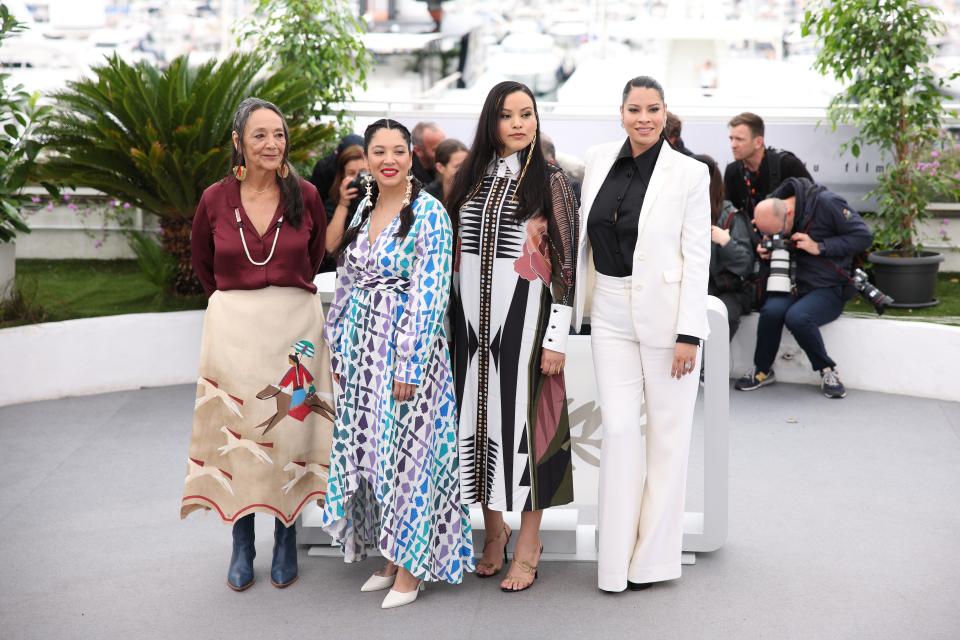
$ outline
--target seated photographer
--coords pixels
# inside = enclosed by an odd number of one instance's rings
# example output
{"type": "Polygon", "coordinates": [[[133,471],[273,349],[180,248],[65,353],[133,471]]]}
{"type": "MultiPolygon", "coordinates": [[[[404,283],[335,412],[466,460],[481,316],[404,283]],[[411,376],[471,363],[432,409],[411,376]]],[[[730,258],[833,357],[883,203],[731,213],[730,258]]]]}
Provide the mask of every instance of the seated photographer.
{"type": "Polygon", "coordinates": [[[771,261],[765,301],[760,311],[753,369],[736,382],[735,389],[749,391],[775,382],[773,365],[780,344],[782,329],[785,324],[808,357],[814,369],[821,373],[821,389],[827,398],[843,398],[846,393],[837,373],[835,362],[828,356],[819,327],[838,318],[847,298],[844,291],[851,282],[850,273],[853,258],[872,244],[872,235],[864,221],[842,197],[804,178],[788,178],[769,198],[758,203],[754,211],[754,225],[763,236],[757,251],[761,259],[771,261]]]}
{"type": "Polygon", "coordinates": [[[709,155],[702,154],[692,156],[707,165],[710,177],[709,191],[711,208],[711,253],[708,286],[708,293],[719,298],[725,305],[728,314],[729,336],[731,341],[739,326],[741,315],[750,312],[753,296],[753,285],[748,279],[752,274],[755,260],[754,237],[751,224],[742,211],[738,211],[732,203],[725,199],[723,179],[716,161],[709,155]]]}

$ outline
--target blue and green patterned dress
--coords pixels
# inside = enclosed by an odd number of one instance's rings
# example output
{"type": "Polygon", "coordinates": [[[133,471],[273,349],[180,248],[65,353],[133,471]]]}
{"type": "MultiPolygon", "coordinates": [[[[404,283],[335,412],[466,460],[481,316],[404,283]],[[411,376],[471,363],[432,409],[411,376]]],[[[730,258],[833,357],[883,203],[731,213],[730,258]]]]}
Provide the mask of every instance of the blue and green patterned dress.
{"type": "Polygon", "coordinates": [[[422,580],[460,583],[465,571],[473,571],[473,550],[468,511],[461,500],[457,443],[457,416],[450,357],[443,325],[451,284],[452,232],[449,218],[441,203],[423,191],[413,204],[414,222],[406,238],[396,238],[400,216],[395,217],[370,245],[366,201],[361,202],[351,226],[362,225],[356,238],[340,258],[335,296],[327,317],[326,336],[331,347],[334,372],[341,376],[323,526],[340,543],[347,563],[365,558],[367,546],[376,545],[384,556],[422,580]],[[391,397],[394,380],[417,385],[414,398],[400,403],[391,397]]]}

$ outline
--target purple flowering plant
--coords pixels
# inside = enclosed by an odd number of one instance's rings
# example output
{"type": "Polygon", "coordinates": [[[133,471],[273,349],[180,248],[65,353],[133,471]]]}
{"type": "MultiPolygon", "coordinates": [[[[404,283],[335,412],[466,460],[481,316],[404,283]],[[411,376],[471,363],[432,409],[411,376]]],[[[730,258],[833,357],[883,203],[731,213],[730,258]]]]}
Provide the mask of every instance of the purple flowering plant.
{"type": "MultiPolygon", "coordinates": [[[[946,203],[960,203],[960,140],[945,132],[940,138],[931,145],[927,151],[915,165],[915,181],[927,202],[946,203]]],[[[937,234],[942,242],[950,242],[949,227],[951,221],[947,218],[942,218],[937,229],[937,234]]]]}
{"type": "Polygon", "coordinates": [[[58,208],[65,208],[77,217],[85,234],[94,241],[93,245],[96,250],[103,247],[111,231],[120,231],[126,234],[134,230],[136,209],[126,202],[113,198],[108,199],[101,195],[73,194],[58,191],[57,195],[31,195],[28,202],[22,207],[21,216],[27,220],[41,210],[52,212],[58,208]]]}
{"type": "Polygon", "coordinates": [[[937,141],[932,144],[915,165],[915,169],[917,173],[916,180],[920,184],[924,195],[929,202],[942,202],[955,203],[960,202],[960,140],[945,132],[937,141]]]}

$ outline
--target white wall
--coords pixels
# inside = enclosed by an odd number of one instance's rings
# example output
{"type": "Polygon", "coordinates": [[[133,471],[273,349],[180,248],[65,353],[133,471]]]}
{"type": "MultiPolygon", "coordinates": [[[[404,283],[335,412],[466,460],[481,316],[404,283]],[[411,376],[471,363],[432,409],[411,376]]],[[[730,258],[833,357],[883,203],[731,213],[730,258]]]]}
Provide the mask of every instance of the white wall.
{"type": "MultiPolygon", "coordinates": [[[[804,162],[815,180],[845,197],[858,210],[872,210],[873,204],[866,199],[866,193],[876,185],[877,177],[883,169],[879,150],[872,147],[863,148],[858,159],[849,152],[841,154],[838,148],[856,132],[854,127],[842,126],[834,130],[825,124],[826,113],[821,109],[781,109],[761,109],[766,125],[765,141],[768,145],[792,151],[804,162]]],[[[619,94],[615,93],[607,107],[579,107],[546,103],[540,104],[541,131],[552,138],[558,152],[583,158],[588,148],[599,143],[625,139],[619,118],[619,94]]],[[[400,102],[389,105],[374,103],[356,105],[353,112],[356,117],[354,128],[358,132],[375,120],[388,115],[412,127],[420,120],[437,122],[450,137],[458,138],[469,146],[474,136],[480,104],[438,107],[444,111],[422,111],[400,102]]],[[[687,146],[696,153],[709,153],[723,167],[732,160],[726,124],[732,116],[744,110],[741,106],[726,108],[720,106],[702,107],[671,104],[670,108],[683,120],[683,138],[687,146]]]]}
{"type": "Polygon", "coordinates": [[[203,311],[122,315],[33,325],[0,330],[0,406],[63,397],[104,393],[113,391],[189,383],[197,379],[203,311]]]}
{"type": "MultiPolygon", "coordinates": [[[[829,355],[836,363],[842,382],[849,388],[960,402],[960,327],[913,321],[851,318],[842,317],[822,328],[822,335],[829,355]]],[[[779,381],[820,385],[820,375],[812,370],[809,360],[788,331],[784,330],[783,341],[773,368],[779,381]]],[[[731,377],[738,377],[752,367],[758,314],[754,313],[743,319],[731,347],[731,377]]]]}
{"type": "MultiPolygon", "coordinates": [[[[203,311],[115,316],[35,325],[0,330],[0,406],[25,402],[148,387],[191,383],[196,381],[203,311]]],[[[829,353],[837,361],[843,382],[851,389],[861,389],[960,402],[960,327],[906,321],[842,318],[824,327],[823,334],[829,353]]],[[[775,366],[778,380],[818,385],[819,378],[787,331],[775,366]]],[[[736,377],[751,367],[757,315],[745,317],[731,347],[731,376],[736,377]]],[[[592,371],[588,339],[576,339],[574,360],[582,360],[581,370],[592,371]]],[[[587,400],[577,397],[578,404],[587,400]]]]}
{"type": "Polygon", "coordinates": [[[146,216],[136,209],[130,209],[131,226],[122,228],[115,220],[106,220],[101,209],[111,200],[90,189],[72,190],[63,192],[72,198],[66,203],[47,204],[48,198],[41,188],[27,189],[28,194],[42,198],[42,202],[24,210],[23,217],[32,233],[17,235],[17,257],[23,259],[133,259],[135,255],[130,248],[124,232],[128,230],[158,230],[158,220],[152,216],[146,216]]]}

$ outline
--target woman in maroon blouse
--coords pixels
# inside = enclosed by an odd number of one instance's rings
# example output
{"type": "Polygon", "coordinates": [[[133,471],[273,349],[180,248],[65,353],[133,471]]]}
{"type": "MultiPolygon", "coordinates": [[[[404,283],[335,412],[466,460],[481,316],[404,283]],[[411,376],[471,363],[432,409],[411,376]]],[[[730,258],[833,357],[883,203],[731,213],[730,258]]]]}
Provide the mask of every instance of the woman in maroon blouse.
{"type": "Polygon", "coordinates": [[[326,217],[317,188],[298,176],[289,163],[288,127],[276,105],[251,97],[241,103],[233,119],[233,172],[204,192],[192,225],[193,267],[209,298],[204,323],[197,394],[181,518],[198,509],[216,509],[223,521],[233,525],[233,552],[226,582],[238,592],[254,584],[254,511],[276,517],[271,582],[278,587],[288,587],[298,576],[294,522],[305,505],[325,497],[333,416],[329,354],[322,344],[323,312],[312,281],[323,258],[326,217]]]}

